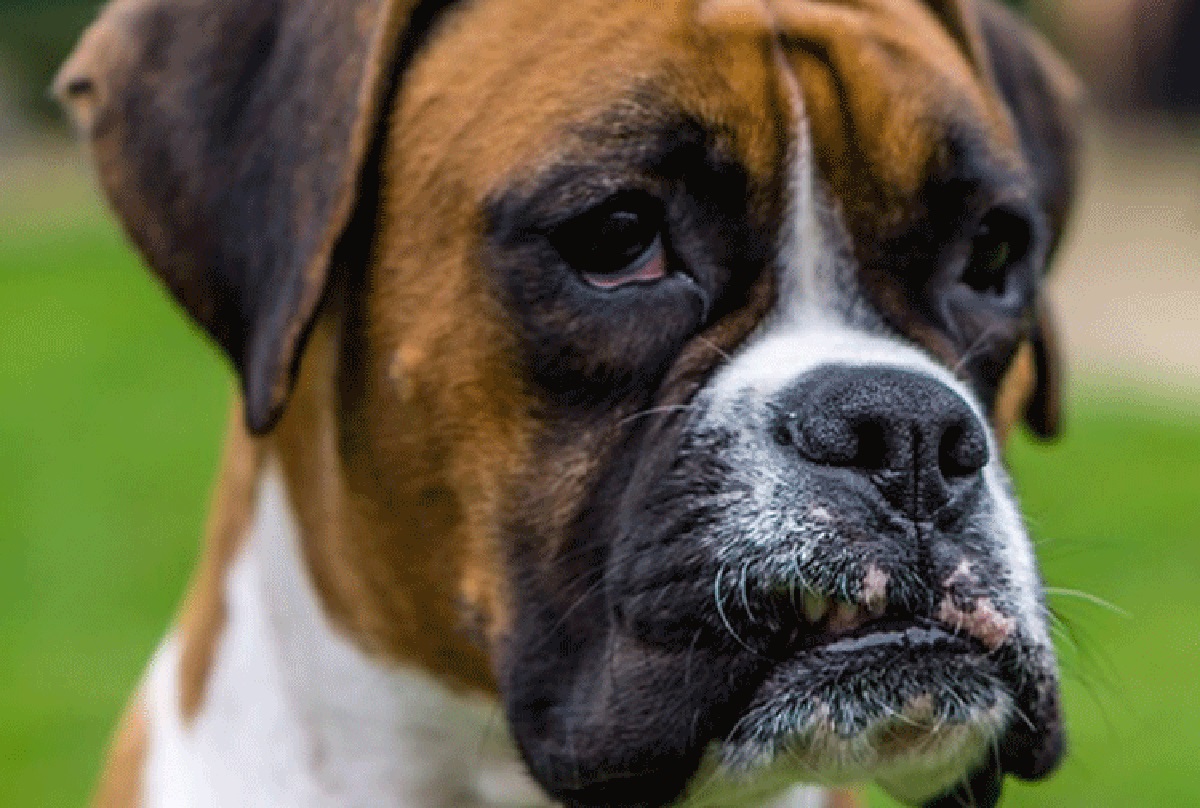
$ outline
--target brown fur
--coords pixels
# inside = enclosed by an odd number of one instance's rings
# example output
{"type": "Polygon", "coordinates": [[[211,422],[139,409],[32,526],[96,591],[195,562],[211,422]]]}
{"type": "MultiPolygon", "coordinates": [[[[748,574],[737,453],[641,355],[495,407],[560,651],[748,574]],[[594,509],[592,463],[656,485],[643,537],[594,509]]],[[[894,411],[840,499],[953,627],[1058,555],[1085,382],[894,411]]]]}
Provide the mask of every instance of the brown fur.
{"type": "MultiPolygon", "coordinates": [[[[450,544],[467,548],[463,566],[456,574],[463,598],[495,638],[504,633],[508,599],[498,572],[504,565],[495,542],[508,490],[526,466],[527,442],[539,432],[512,343],[514,329],[497,306],[496,293],[474,260],[482,224],[477,217],[485,199],[516,181],[512,166],[546,166],[573,155],[581,147],[566,133],[589,122],[628,91],[632,71],[661,76],[680,105],[726,121],[741,160],[761,176],[770,177],[781,158],[771,129],[755,118],[751,104],[768,95],[761,57],[730,61],[741,69],[740,83],[704,84],[686,65],[715,48],[671,13],[647,16],[639,6],[581,2],[568,6],[492,3],[475,6],[470,32],[449,28],[413,67],[400,92],[384,166],[383,217],[389,224],[380,235],[377,262],[367,283],[376,292],[366,301],[366,381],[356,411],[394,414],[388,418],[367,417],[354,426],[355,445],[370,446],[370,468],[353,470],[364,487],[376,480],[381,493],[436,487],[454,492],[462,508],[450,544]],[[476,120],[499,121],[507,136],[498,139],[476,120]],[[580,14],[599,18],[602,4],[604,26],[579,27],[580,14]],[[586,71],[574,69],[581,53],[597,54],[586,71]],[[620,38],[619,53],[601,43],[620,38]]],[[[610,434],[601,426],[557,455],[554,476],[539,482],[542,498],[535,517],[558,533],[581,501],[580,491],[607,452],[610,434]]],[[[392,511],[411,514],[416,506],[392,493],[392,511]]]]}
{"type": "Polygon", "coordinates": [[[147,720],[144,703],[140,694],[136,694],[126,710],[110,744],[105,765],[92,802],[93,808],[137,808],[141,803],[142,772],[147,749],[148,738],[147,720]]]}
{"type": "Polygon", "coordinates": [[[249,434],[244,427],[240,400],[235,400],[219,474],[220,484],[216,491],[206,532],[204,552],[178,619],[181,648],[180,675],[180,709],[185,721],[190,721],[202,707],[208,678],[227,612],[224,594],[226,574],[243,543],[253,515],[256,485],[262,458],[261,444],[249,434]]]}
{"type": "Polygon", "coordinates": [[[1019,349],[999,390],[993,414],[993,427],[1001,444],[1006,443],[1013,430],[1020,422],[1036,386],[1036,370],[1034,362],[1032,345],[1026,343],[1019,349]]]}
{"type": "MultiPolygon", "coordinates": [[[[444,478],[438,448],[421,445],[415,438],[424,432],[401,433],[397,456],[382,464],[352,449],[343,453],[343,435],[363,423],[338,403],[339,364],[345,359],[335,314],[318,328],[306,354],[293,400],[270,442],[281,465],[302,532],[302,547],[317,590],[330,618],[369,652],[388,661],[417,665],[452,685],[493,693],[494,688],[485,654],[464,629],[459,594],[464,569],[473,546],[464,521],[466,507],[455,486],[444,478]]],[[[402,407],[394,416],[407,417],[402,407]]]]}

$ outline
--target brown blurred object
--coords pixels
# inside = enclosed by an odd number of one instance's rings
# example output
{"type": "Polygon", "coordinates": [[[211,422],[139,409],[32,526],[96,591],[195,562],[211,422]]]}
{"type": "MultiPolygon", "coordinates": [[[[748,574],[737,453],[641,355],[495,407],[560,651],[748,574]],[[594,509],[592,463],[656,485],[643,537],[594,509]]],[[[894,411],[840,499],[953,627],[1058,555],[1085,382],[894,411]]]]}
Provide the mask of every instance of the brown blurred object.
{"type": "Polygon", "coordinates": [[[1120,123],[1112,117],[1094,120],[1087,130],[1083,192],[1052,280],[1051,300],[1055,303],[1073,375],[1115,377],[1172,390],[1200,391],[1200,274],[1200,155],[1195,132],[1181,127],[1163,127],[1133,115],[1120,123]]]}
{"type": "Polygon", "coordinates": [[[1099,102],[1112,106],[1156,107],[1179,113],[1200,113],[1200,0],[1044,0],[1034,6],[1033,15],[1070,56],[1099,102]]]}
{"type": "Polygon", "coordinates": [[[1200,336],[1200,0],[1035,0],[1030,6],[1031,15],[1066,54],[1086,83],[1095,113],[1088,124],[1081,197],[1052,282],[1068,353],[1083,375],[1108,375],[1176,390],[1200,390],[1200,356],[1195,347],[1200,336]]]}
{"type": "Polygon", "coordinates": [[[1173,34],[1164,59],[1157,65],[1156,73],[1152,78],[1152,89],[1159,94],[1153,99],[1168,109],[1195,114],[1200,111],[1200,0],[1184,0],[1176,16],[1173,34]]]}

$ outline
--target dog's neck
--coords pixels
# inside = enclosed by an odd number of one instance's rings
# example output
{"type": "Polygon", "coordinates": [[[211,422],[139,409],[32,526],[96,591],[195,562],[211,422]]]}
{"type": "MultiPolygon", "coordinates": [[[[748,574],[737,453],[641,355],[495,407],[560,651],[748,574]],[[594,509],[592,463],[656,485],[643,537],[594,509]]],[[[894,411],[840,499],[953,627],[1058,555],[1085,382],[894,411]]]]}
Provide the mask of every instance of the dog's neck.
{"type": "Polygon", "coordinates": [[[463,502],[445,480],[441,460],[409,412],[377,412],[383,405],[346,400],[343,358],[350,354],[369,362],[364,349],[349,345],[340,317],[331,313],[313,332],[287,412],[269,437],[259,441],[274,458],[287,484],[303,563],[323,614],[333,625],[373,658],[418,669],[460,690],[494,695],[496,688],[487,654],[468,630],[461,571],[474,541],[463,502]],[[385,438],[366,430],[382,422],[385,438]]]}
{"type": "Polygon", "coordinates": [[[452,538],[420,513],[399,520],[380,518],[381,505],[355,489],[354,480],[371,474],[354,468],[339,449],[336,407],[337,327],[325,324],[314,333],[290,408],[270,437],[250,437],[235,406],[201,567],[176,631],[158,654],[144,692],[150,720],[143,793],[151,806],[236,805],[469,807],[545,805],[544,798],[526,774],[510,740],[484,655],[465,635],[454,607],[453,579],[438,581],[441,553],[453,552],[452,538]]]}
{"type": "Polygon", "coordinates": [[[202,701],[194,715],[186,718],[179,706],[180,638],[172,638],[164,646],[151,672],[146,694],[152,717],[145,783],[151,805],[295,805],[500,806],[541,804],[537,790],[523,773],[497,707],[485,698],[455,692],[424,672],[373,660],[346,638],[326,618],[302,557],[298,522],[283,477],[269,460],[257,483],[257,499],[249,531],[223,581],[227,620],[216,642],[202,701]]]}

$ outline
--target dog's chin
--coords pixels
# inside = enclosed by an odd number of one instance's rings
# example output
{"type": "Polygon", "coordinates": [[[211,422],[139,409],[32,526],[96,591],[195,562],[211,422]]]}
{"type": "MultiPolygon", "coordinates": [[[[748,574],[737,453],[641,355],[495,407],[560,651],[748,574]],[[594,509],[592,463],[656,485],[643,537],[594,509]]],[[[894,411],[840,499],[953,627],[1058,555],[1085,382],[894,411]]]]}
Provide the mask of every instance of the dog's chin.
{"type": "Polygon", "coordinates": [[[974,642],[927,623],[897,622],[803,647],[777,666],[755,692],[749,707],[717,751],[722,766],[736,778],[751,781],[783,775],[795,780],[837,785],[875,781],[903,803],[920,805],[952,790],[981,766],[1003,733],[1014,712],[1014,699],[985,650],[974,642]]]}

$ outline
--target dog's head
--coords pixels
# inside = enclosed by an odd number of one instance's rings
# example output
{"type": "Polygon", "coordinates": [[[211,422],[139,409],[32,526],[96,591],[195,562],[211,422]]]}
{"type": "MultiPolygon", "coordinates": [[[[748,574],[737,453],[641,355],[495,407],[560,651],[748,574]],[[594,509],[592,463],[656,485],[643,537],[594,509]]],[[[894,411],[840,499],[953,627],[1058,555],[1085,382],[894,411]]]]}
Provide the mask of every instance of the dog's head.
{"type": "Polygon", "coordinates": [[[571,804],[660,804],[680,797],[709,762],[754,782],[875,780],[914,803],[951,791],[981,802],[995,799],[1003,773],[1038,779],[1056,766],[1062,747],[1055,665],[1034,557],[1001,462],[1002,436],[1022,414],[1038,434],[1057,429],[1057,378],[1041,281],[1072,196],[1071,84],[1035,36],[989,0],[636,0],[527,0],[284,2],[119,0],[90,34],[59,82],[92,137],[106,190],[149,263],[238,368],[251,429],[268,432],[284,410],[313,323],[327,323],[334,360],[314,365],[318,405],[334,426],[338,475],[397,543],[445,542],[440,563],[414,572],[442,606],[459,601],[485,645],[514,735],[537,779],[571,804]]]}

